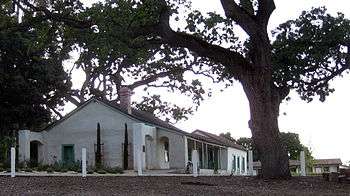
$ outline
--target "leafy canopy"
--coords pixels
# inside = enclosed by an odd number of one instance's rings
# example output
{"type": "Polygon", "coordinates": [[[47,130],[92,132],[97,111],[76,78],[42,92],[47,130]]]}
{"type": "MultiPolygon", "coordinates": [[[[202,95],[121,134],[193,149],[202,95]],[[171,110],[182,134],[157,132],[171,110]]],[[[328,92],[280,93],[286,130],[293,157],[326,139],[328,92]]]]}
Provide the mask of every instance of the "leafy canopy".
{"type": "Polygon", "coordinates": [[[63,104],[65,94],[71,87],[70,79],[62,67],[62,61],[68,58],[67,51],[57,38],[61,33],[53,23],[41,20],[38,22],[39,18],[29,14],[24,15],[22,23],[18,23],[16,15],[12,15],[12,9],[9,8],[8,4],[1,4],[0,9],[0,110],[0,135],[8,135],[10,130],[28,128],[38,128],[51,120],[51,112],[63,104]]]}
{"type": "MultiPolygon", "coordinates": [[[[311,165],[311,160],[313,160],[313,158],[311,152],[308,147],[307,147],[300,142],[299,135],[295,133],[287,132],[280,132],[280,138],[288,153],[289,159],[294,160],[299,160],[300,158],[300,153],[301,151],[305,151],[306,159],[311,165]]],[[[252,150],[253,152],[253,157],[254,161],[260,160],[260,156],[258,151],[253,142],[252,138],[242,137],[237,140],[237,144],[241,145],[247,149],[252,150]]]]}

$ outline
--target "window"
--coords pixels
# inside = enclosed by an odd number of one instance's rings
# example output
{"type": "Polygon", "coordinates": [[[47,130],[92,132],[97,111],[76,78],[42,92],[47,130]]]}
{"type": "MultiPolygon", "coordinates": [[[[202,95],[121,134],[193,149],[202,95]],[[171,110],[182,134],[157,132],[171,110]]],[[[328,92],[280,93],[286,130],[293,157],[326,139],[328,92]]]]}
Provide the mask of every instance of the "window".
{"type": "Polygon", "coordinates": [[[237,171],[241,170],[240,169],[240,158],[241,157],[237,156],[237,171]]]}

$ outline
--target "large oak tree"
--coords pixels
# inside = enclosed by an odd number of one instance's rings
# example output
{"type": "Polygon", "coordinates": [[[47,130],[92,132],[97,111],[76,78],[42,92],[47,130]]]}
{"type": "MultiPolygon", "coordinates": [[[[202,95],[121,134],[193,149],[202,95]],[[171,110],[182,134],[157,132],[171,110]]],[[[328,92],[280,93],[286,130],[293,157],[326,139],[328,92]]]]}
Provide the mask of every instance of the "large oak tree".
{"type": "Polygon", "coordinates": [[[280,103],[288,96],[291,89],[296,89],[303,99],[311,101],[315,96],[319,96],[321,101],[334,90],[329,87],[329,81],[349,70],[349,39],[350,27],[349,22],[341,13],[334,17],[326,13],[325,8],[319,8],[303,13],[298,19],[286,22],[273,32],[273,40],[269,38],[268,25],[270,17],[275,9],[274,0],[243,0],[239,1],[229,0],[220,0],[225,13],[225,18],[212,12],[206,16],[198,12],[192,12],[187,20],[188,24],[186,31],[173,30],[170,25],[170,18],[179,2],[171,3],[160,0],[144,0],[140,7],[147,7],[150,15],[156,18],[154,24],[144,25],[141,33],[149,34],[149,39],[178,48],[186,48],[200,56],[209,60],[222,67],[222,74],[227,78],[233,78],[239,81],[242,85],[249,102],[251,119],[249,121],[249,126],[252,132],[253,141],[260,155],[263,177],[268,178],[284,178],[290,176],[287,151],[282,144],[279,135],[278,120],[280,103]],[[241,27],[249,37],[242,45],[235,37],[231,27],[237,25],[241,27]]]}

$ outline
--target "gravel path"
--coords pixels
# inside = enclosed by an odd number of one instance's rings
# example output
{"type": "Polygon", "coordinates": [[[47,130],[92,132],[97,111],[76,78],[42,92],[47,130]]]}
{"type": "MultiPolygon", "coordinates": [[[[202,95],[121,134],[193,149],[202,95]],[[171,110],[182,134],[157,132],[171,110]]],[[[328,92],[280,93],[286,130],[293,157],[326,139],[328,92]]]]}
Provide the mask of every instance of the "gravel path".
{"type": "Polygon", "coordinates": [[[266,181],[248,177],[200,177],[196,178],[190,177],[112,177],[108,176],[104,177],[89,177],[85,179],[78,177],[21,177],[11,178],[7,176],[0,176],[0,195],[92,195],[144,195],[148,196],[157,195],[206,195],[210,196],[215,195],[283,195],[346,195],[350,196],[350,184],[333,183],[324,181],[319,177],[300,177],[285,181],[273,180],[275,181],[266,181]]]}

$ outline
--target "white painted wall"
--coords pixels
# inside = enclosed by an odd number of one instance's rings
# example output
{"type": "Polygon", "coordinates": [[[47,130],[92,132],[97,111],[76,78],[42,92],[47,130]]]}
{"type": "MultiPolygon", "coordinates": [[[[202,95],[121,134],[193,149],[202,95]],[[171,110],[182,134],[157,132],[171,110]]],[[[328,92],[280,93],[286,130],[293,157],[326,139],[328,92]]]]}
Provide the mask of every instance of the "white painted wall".
{"type": "Polygon", "coordinates": [[[129,141],[132,141],[132,124],[136,122],[135,120],[131,119],[126,115],[116,111],[112,108],[108,107],[101,103],[93,101],[68,118],[47,131],[43,132],[44,147],[46,156],[44,160],[45,163],[51,164],[57,161],[61,161],[62,144],[73,144],[75,152],[75,160],[81,160],[81,148],[87,148],[87,159],[88,165],[94,165],[95,159],[96,129],[98,123],[100,123],[101,129],[101,142],[103,145],[102,149],[103,159],[103,164],[107,166],[113,167],[117,166],[122,167],[123,152],[122,151],[122,144],[124,141],[124,130],[125,122],[128,126],[129,141]]]}
{"type": "Polygon", "coordinates": [[[169,140],[169,167],[175,169],[184,169],[186,165],[186,159],[187,149],[185,143],[185,135],[175,132],[165,131],[162,129],[158,128],[157,131],[157,137],[158,141],[163,137],[167,137],[169,140]]]}
{"type": "Polygon", "coordinates": [[[238,166],[238,161],[237,157],[241,157],[239,158],[240,162],[240,169],[241,170],[237,171],[237,167],[236,170],[234,173],[236,175],[247,175],[247,170],[248,172],[247,166],[248,168],[247,161],[247,152],[242,150],[237,149],[229,147],[227,151],[228,153],[228,164],[227,171],[231,173],[233,170],[232,165],[233,160],[233,156],[236,156],[236,167],[238,166]],[[242,161],[244,157],[244,165],[245,165],[243,169],[242,165],[242,161]]]}
{"type": "MultiPolygon", "coordinates": [[[[176,169],[185,169],[185,137],[181,134],[174,132],[164,130],[164,129],[148,126],[142,123],[134,124],[134,135],[136,136],[133,141],[134,141],[134,157],[138,157],[138,153],[141,153],[141,159],[142,169],[167,169],[171,168],[176,169]],[[169,162],[165,162],[164,155],[164,146],[160,139],[167,137],[169,141],[169,162]],[[143,152],[143,146],[145,146],[145,152],[143,152]]],[[[137,163],[135,160],[134,165],[135,170],[137,167],[137,163]]]]}
{"type": "MultiPolygon", "coordinates": [[[[75,160],[81,160],[81,148],[87,148],[87,165],[94,165],[95,157],[96,131],[98,121],[101,126],[101,142],[103,144],[103,164],[110,167],[123,166],[123,149],[125,122],[127,125],[130,145],[133,145],[133,124],[142,122],[123,113],[100,102],[93,101],[60,123],[48,130],[33,135],[34,139],[40,140],[43,144],[42,149],[39,153],[43,155],[42,159],[42,163],[47,164],[52,164],[56,161],[61,161],[62,154],[62,144],[73,144],[75,152],[75,160]]],[[[159,156],[156,149],[157,143],[161,137],[167,137],[169,140],[169,163],[162,165],[162,168],[172,168],[181,169],[185,168],[185,136],[181,133],[166,129],[151,127],[154,129],[152,145],[148,149],[155,153],[148,157],[153,169],[161,169],[160,164],[157,160],[159,156]]],[[[133,152],[129,152],[129,157],[133,157],[133,152]]],[[[20,148],[23,146],[20,141],[20,148]]]]}

